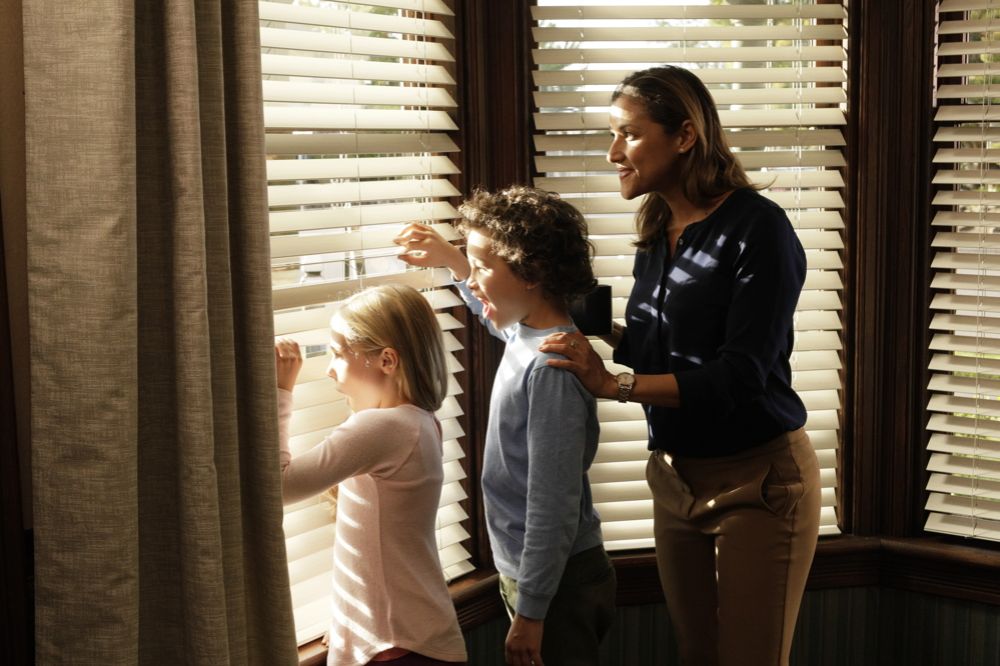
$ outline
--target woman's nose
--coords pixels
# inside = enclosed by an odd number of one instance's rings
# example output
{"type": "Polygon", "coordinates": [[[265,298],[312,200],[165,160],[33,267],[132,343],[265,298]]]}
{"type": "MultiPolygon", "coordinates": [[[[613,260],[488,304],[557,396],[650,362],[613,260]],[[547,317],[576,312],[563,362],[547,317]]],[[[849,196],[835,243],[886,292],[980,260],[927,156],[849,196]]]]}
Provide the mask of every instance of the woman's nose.
{"type": "Polygon", "coordinates": [[[621,161],[623,156],[618,139],[614,139],[610,145],[606,155],[606,160],[610,163],[615,164],[621,161]]]}

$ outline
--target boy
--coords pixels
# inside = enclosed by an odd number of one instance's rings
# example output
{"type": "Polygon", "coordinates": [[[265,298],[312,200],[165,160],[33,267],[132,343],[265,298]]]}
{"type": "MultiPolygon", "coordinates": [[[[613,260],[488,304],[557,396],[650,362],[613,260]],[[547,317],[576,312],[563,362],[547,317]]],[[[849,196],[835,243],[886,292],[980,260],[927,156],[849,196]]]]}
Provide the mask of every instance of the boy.
{"type": "Polygon", "coordinates": [[[603,547],[599,518],[593,507],[587,471],[595,456],[599,432],[595,400],[572,374],[545,364],[554,355],[538,352],[539,343],[550,333],[576,331],[569,313],[569,303],[595,286],[585,222],[580,212],[554,194],[518,185],[494,194],[478,191],[460,207],[468,257],[426,225],[410,224],[395,241],[406,248],[400,259],[413,265],[449,267],[468,306],[507,346],[494,380],[484,454],[482,486],[488,530],[495,563],[501,577],[501,594],[513,621],[504,646],[508,664],[596,664],[598,647],[614,616],[615,575],[603,547]]]}

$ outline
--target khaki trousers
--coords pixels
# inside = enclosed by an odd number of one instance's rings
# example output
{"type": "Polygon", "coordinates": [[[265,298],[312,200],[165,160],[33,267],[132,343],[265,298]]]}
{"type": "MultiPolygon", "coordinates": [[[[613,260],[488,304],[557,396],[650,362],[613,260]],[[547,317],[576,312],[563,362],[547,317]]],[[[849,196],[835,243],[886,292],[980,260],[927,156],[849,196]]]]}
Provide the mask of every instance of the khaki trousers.
{"type": "Polygon", "coordinates": [[[662,452],[653,452],[647,466],[647,479],[654,498],[654,530],[659,574],[684,666],[787,666],[799,606],[817,543],[820,507],[820,483],[818,463],[805,431],[801,428],[746,452],[728,457],[705,459],[672,459],[662,452]]]}

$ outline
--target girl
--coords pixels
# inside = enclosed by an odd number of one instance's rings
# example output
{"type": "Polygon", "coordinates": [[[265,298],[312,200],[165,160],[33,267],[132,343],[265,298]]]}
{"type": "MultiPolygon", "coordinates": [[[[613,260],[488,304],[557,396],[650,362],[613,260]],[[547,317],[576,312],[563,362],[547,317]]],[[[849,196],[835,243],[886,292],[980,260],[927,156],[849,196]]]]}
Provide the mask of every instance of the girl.
{"type": "Polygon", "coordinates": [[[302,361],[297,342],[282,339],[275,346],[278,385],[283,499],[286,504],[297,502],[340,484],[334,551],[333,612],[327,664],[341,666],[375,663],[399,666],[463,663],[467,658],[453,603],[441,572],[435,537],[436,514],[442,487],[442,434],[434,413],[445,399],[448,377],[442,335],[431,307],[417,291],[407,286],[388,285],[369,289],[346,300],[331,319],[331,361],[327,372],[345,396],[354,414],[306,454],[292,458],[287,444],[294,386],[302,361]]]}

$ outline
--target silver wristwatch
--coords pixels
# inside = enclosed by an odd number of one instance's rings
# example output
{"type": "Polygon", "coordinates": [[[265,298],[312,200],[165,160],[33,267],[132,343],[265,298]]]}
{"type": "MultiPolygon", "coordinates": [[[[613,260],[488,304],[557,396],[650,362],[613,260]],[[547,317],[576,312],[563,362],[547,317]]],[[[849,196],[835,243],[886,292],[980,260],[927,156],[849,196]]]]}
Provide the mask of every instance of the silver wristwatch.
{"type": "Polygon", "coordinates": [[[617,398],[619,402],[624,403],[629,401],[636,381],[635,377],[632,373],[624,372],[620,372],[615,378],[618,384],[618,393],[617,398]]]}

